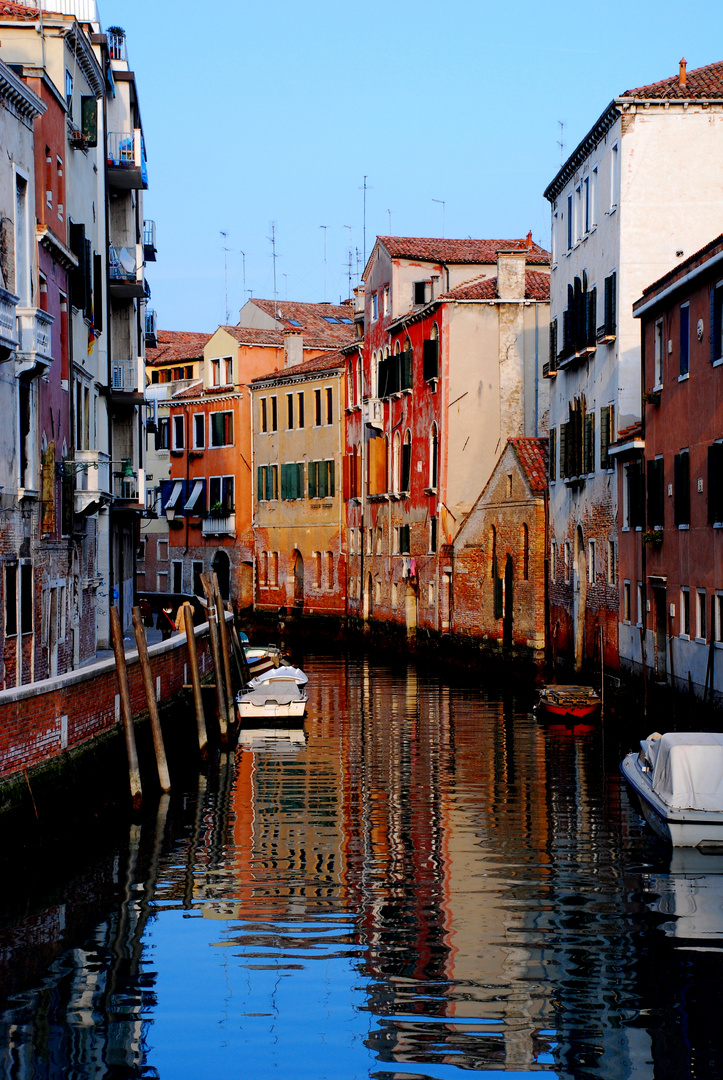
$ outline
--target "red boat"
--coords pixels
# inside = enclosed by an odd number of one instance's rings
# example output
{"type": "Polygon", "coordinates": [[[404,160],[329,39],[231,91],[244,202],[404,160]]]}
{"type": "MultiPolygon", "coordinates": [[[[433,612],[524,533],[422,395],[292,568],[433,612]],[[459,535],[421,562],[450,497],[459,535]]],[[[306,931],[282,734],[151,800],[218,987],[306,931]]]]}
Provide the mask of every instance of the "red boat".
{"type": "Polygon", "coordinates": [[[564,720],[569,723],[595,719],[600,712],[601,702],[599,694],[591,687],[572,685],[548,685],[541,690],[538,705],[538,709],[551,719],[564,720]]]}

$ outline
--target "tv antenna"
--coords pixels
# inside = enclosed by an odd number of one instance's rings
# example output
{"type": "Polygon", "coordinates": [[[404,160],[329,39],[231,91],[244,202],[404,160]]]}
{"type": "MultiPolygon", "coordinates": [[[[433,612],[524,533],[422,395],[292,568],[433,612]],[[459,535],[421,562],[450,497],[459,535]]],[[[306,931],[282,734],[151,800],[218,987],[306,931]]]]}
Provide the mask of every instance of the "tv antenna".
{"type": "Polygon", "coordinates": [[[433,198],[432,201],[442,205],[442,238],[446,237],[445,236],[445,214],[446,204],[445,200],[437,199],[433,198]]]}
{"type": "Polygon", "coordinates": [[[245,260],[245,252],[239,248],[240,253],[242,256],[242,271],[243,291],[243,295],[247,294],[246,293],[246,283],[245,260]]]}
{"type": "Polygon", "coordinates": [[[392,235],[392,226],[391,211],[389,208],[387,211],[388,217],[388,221],[389,235],[392,235]]]}
{"type": "Polygon", "coordinates": [[[560,129],[560,137],[557,141],[560,148],[561,158],[561,164],[564,164],[564,127],[565,125],[563,121],[558,121],[560,129]]]}
{"type": "Polygon", "coordinates": [[[363,190],[363,249],[364,265],[366,265],[366,194],[369,189],[369,185],[367,183],[367,175],[364,175],[363,180],[363,184],[361,190],[363,190]]]}
{"type": "Polygon", "coordinates": [[[227,257],[229,249],[226,244],[226,240],[228,235],[227,231],[220,230],[220,235],[223,239],[224,265],[225,289],[225,322],[228,326],[230,315],[228,304],[228,274],[227,257]]]}
{"type": "Polygon", "coordinates": [[[276,224],[273,220],[270,224],[271,237],[266,238],[270,241],[272,249],[273,271],[274,308],[276,313],[277,292],[276,261],[278,257],[276,251],[276,238],[275,234],[276,230],[276,224]]]}
{"type": "Polygon", "coordinates": [[[327,280],[327,225],[321,225],[320,227],[324,232],[324,278],[323,301],[326,302],[327,280]]]}

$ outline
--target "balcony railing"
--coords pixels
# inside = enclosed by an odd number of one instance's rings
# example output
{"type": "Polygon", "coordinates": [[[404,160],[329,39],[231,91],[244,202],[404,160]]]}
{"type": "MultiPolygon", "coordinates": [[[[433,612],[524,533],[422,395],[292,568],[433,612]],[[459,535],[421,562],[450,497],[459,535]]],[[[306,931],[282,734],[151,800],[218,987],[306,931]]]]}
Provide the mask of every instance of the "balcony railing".
{"type": "Polygon", "coordinates": [[[117,392],[134,393],[139,393],[138,361],[134,359],[128,360],[113,360],[112,365],[112,390],[117,392]]]}
{"type": "Polygon", "coordinates": [[[137,474],[133,472],[130,458],[112,462],[112,494],[114,499],[125,502],[138,502],[139,496],[139,486],[137,474]]]}
{"type": "Polygon", "coordinates": [[[143,237],[144,257],[146,262],[156,261],[157,250],[156,243],[156,225],[154,220],[145,220],[143,228],[143,237]]]}
{"type": "Polygon", "coordinates": [[[157,316],[155,310],[147,308],[145,314],[145,340],[146,346],[153,348],[157,348],[157,316]]]}
{"type": "Polygon", "coordinates": [[[202,536],[228,535],[236,536],[235,519],[235,514],[231,513],[226,516],[210,516],[202,520],[202,536]]]}
{"type": "Polygon", "coordinates": [[[364,421],[367,425],[381,430],[383,428],[384,414],[384,405],[382,400],[378,398],[368,398],[363,404],[363,413],[364,421]]]}
{"type": "Polygon", "coordinates": [[[135,188],[147,188],[148,184],[147,166],[143,139],[141,129],[136,129],[131,132],[107,132],[107,162],[110,169],[111,180],[116,187],[135,188]]]}
{"type": "Polygon", "coordinates": [[[52,361],[51,340],[51,327],[54,320],[53,315],[38,308],[25,308],[17,307],[16,312],[19,337],[18,359],[29,365],[38,365],[46,369],[50,366],[52,361]]]}
{"type": "Polygon", "coordinates": [[[16,320],[16,307],[18,298],[0,286],[0,361],[9,359],[18,347],[18,332],[16,320]]]}
{"type": "Polygon", "coordinates": [[[130,281],[135,282],[137,277],[137,263],[135,246],[121,246],[111,244],[109,248],[109,263],[110,277],[112,281],[130,281]]]}
{"type": "Polygon", "coordinates": [[[110,60],[126,61],[126,41],[125,36],[118,33],[108,32],[107,37],[110,60]]]}

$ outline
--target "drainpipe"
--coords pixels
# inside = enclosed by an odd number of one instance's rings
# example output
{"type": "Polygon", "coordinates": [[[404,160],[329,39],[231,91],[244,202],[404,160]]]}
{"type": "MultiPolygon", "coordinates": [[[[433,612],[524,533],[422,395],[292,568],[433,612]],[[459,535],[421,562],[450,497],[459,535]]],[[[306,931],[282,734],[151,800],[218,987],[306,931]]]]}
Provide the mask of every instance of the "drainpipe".
{"type": "Polygon", "coordinates": [[[534,305],[535,315],[535,367],[534,390],[534,432],[536,438],[538,436],[539,410],[539,314],[539,306],[536,302],[534,305]]]}

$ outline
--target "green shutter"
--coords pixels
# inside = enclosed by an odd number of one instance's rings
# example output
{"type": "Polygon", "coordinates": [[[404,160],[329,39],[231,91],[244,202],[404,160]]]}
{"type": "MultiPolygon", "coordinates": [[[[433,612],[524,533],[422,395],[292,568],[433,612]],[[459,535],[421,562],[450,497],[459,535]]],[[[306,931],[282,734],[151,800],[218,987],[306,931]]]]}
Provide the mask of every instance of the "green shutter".
{"type": "Polygon", "coordinates": [[[335,463],[333,459],[328,462],[328,493],[331,498],[335,495],[335,463]]]}
{"type": "Polygon", "coordinates": [[[264,466],[257,466],[257,500],[260,501],[265,498],[264,491],[264,466]]]}
{"type": "Polygon", "coordinates": [[[318,462],[310,462],[308,468],[308,490],[310,498],[316,498],[318,493],[318,462]]]}
{"type": "Polygon", "coordinates": [[[281,468],[281,499],[286,500],[290,498],[289,491],[289,465],[286,463],[282,463],[281,468]]]}
{"type": "Polygon", "coordinates": [[[324,461],[318,462],[318,496],[322,498],[326,497],[328,494],[328,462],[324,461]]]}

